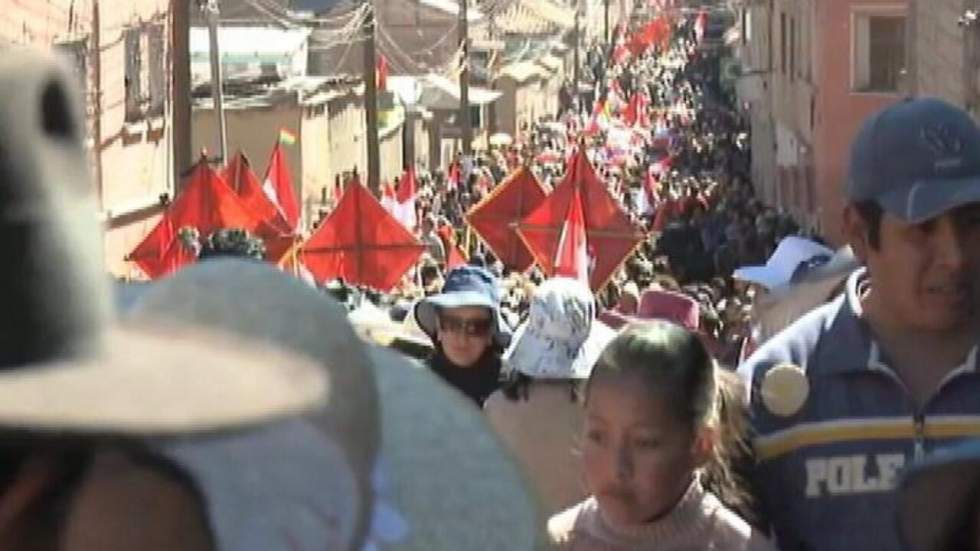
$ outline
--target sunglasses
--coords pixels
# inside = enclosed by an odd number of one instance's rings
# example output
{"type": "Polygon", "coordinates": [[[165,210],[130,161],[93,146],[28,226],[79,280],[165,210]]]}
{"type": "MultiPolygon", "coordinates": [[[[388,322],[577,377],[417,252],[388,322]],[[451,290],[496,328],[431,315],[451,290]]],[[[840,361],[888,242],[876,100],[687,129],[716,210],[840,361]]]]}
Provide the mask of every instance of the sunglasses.
{"type": "Polygon", "coordinates": [[[442,331],[449,333],[455,333],[473,337],[481,337],[489,334],[493,326],[493,320],[489,318],[467,319],[455,317],[443,314],[439,318],[439,326],[442,331]]]}

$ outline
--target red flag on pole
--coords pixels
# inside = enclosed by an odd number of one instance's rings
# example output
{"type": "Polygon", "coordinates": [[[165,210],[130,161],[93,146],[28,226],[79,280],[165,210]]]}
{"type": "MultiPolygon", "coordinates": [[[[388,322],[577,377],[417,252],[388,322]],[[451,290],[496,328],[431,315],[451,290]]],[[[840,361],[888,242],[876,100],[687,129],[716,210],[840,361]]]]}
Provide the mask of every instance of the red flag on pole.
{"type": "Polygon", "coordinates": [[[573,192],[567,218],[561,231],[555,263],[555,274],[580,280],[587,286],[589,282],[589,259],[584,216],[580,191],[576,188],[573,192]]]}
{"type": "Polygon", "coordinates": [[[379,55],[378,57],[376,69],[376,86],[379,91],[383,91],[387,90],[387,80],[389,71],[388,66],[388,61],[384,55],[379,55]]]}
{"type": "Polygon", "coordinates": [[[370,287],[383,291],[388,291],[397,284],[405,273],[419,259],[425,247],[417,241],[414,236],[387,212],[370,192],[355,179],[349,183],[339,204],[317,230],[301,247],[301,261],[320,283],[339,276],[351,283],[370,287]]]}
{"type": "Polygon", "coordinates": [[[449,270],[466,264],[466,260],[465,256],[459,248],[454,233],[452,226],[448,225],[442,225],[437,232],[447,252],[447,257],[446,268],[449,270]]]}
{"type": "Polygon", "coordinates": [[[283,216],[278,207],[265,193],[243,152],[239,150],[224,168],[222,176],[225,181],[239,196],[252,213],[270,225],[278,229],[283,233],[291,233],[292,229],[283,216]]]}
{"type": "Polygon", "coordinates": [[[239,197],[206,162],[203,158],[194,168],[184,189],[164,213],[159,223],[126,258],[134,262],[151,280],[163,276],[196,259],[195,255],[182,244],[179,236],[182,230],[195,230],[200,238],[205,238],[219,228],[241,228],[257,234],[268,229],[268,225],[249,210],[239,197]]]}
{"type": "Polygon", "coordinates": [[[280,139],[273,148],[263,183],[263,191],[278,208],[289,229],[295,231],[298,227],[300,212],[297,200],[292,183],[290,172],[282,151],[282,140],[280,139]]]}
{"type": "Polygon", "coordinates": [[[416,197],[417,189],[414,168],[409,167],[404,172],[398,186],[394,215],[404,226],[410,230],[414,230],[417,224],[416,207],[416,197]]]}
{"type": "Polygon", "coordinates": [[[466,218],[467,222],[505,266],[513,270],[524,271],[530,268],[534,262],[534,257],[517,234],[516,229],[521,220],[541,204],[546,196],[545,190],[528,167],[521,166],[467,213],[466,218]]]}
{"type": "Polygon", "coordinates": [[[595,253],[594,265],[590,277],[591,289],[596,290],[602,287],[645,237],[642,231],[632,223],[630,219],[596,175],[584,152],[581,148],[575,154],[564,179],[545,200],[518,225],[517,232],[545,273],[553,276],[556,272],[555,261],[563,227],[568,219],[575,191],[579,192],[588,245],[595,253]]]}

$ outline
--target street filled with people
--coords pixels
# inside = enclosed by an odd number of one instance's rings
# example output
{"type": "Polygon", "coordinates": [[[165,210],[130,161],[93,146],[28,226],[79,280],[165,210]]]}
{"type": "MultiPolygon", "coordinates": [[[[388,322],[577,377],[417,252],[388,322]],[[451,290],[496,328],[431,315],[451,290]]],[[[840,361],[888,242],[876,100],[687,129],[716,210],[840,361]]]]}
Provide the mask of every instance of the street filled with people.
{"type": "MultiPolygon", "coordinates": [[[[44,110],[76,118],[72,95],[47,93],[69,81],[57,64],[38,54],[0,61],[0,142],[12,152],[0,160],[3,237],[12,269],[4,275],[0,387],[0,549],[23,550],[471,550],[980,550],[980,376],[977,369],[977,271],[980,259],[980,129],[967,113],[941,100],[916,97],[889,106],[866,120],[851,147],[845,195],[843,248],[756,196],[746,109],[720,81],[720,50],[704,46],[704,12],[669,18],[661,15],[617,29],[609,49],[594,43],[582,58],[581,82],[568,82],[559,108],[511,135],[498,134],[471,155],[459,153],[447,167],[410,166],[375,197],[356,175],[340,184],[335,205],[303,236],[294,215],[273,207],[261,222],[206,231],[190,223],[188,206],[206,193],[234,193],[220,178],[245,182],[247,163],[213,171],[203,159],[188,177],[191,183],[130,257],[152,282],[109,282],[101,273],[95,208],[87,186],[64,185],[88,173],[81,137],[50,122],[20,116],[44,97],[44,110]]],[[[223,215],[248,220],[266,196],[258,193],[224,206],[223,215]]]]}

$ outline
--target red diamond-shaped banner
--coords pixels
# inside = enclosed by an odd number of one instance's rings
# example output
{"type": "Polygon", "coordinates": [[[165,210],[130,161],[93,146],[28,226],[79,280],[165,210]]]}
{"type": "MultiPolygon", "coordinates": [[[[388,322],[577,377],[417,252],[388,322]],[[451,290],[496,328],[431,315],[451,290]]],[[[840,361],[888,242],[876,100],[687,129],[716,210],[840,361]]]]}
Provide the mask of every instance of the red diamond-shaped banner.
{"type": "Polygon", "coordinates": [[[604,286],[619,267],[645,238],[643,231],[632,222],[595,173],[584,152],[580,149],[569,162],[569,169],[564,179],[545,200],[518,225],[517,232],[530,250],[536,262],[549,277],[555,274],[555,261],[558,251],[562,228],[567,219],[575,190],[580,194],[586,230],[587,247],[592,266],[589,279],[591,288],[597,290],[604,286]]]}
{"type": "Polygon", "coordinates": [[[370,192],[355,180],[347,185],[340,203],[318,229],[301,247],[301,261],[320,283],[340,276],[349,283],[367,286],[383,291],[389,291],[416,262],[424,250],[424,246],[417,241],[414,236],[387,212],[370,192]]]}
{"type": "Polygon", "coordinates": [[[511,270],[524,271],[533,265],[534,257],[516,232],[519,223],[543,202],[546,196],[545,190],[529,168],[521,166],[498,186],[485,198],[471,209],[466,216],[466,220],[502,263],[511,270]]]}

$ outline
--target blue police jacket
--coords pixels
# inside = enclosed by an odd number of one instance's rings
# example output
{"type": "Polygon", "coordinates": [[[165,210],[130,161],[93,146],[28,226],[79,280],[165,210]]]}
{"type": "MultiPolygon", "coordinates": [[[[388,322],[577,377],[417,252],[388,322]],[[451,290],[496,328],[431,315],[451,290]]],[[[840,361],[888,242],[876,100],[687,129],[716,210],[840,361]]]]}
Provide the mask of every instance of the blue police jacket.
{"type": "Polygon", "coordinates": [[[980,435],[980,378],[976,364],[976,346],[961,367],[952,371],[922,408],[916,406],[896,373],[887,365],[862,315],[858,289],[867,276],[862,268],[850,276],[844,293],[835,300],[808,313],[757,350],[739,369],[748,387],[755,459],[749,476],[760,511],[783,551],[895,551],[901,549],[896,528],[896,484],[903,468],[915,458],[961,439],[980,435]]]}

